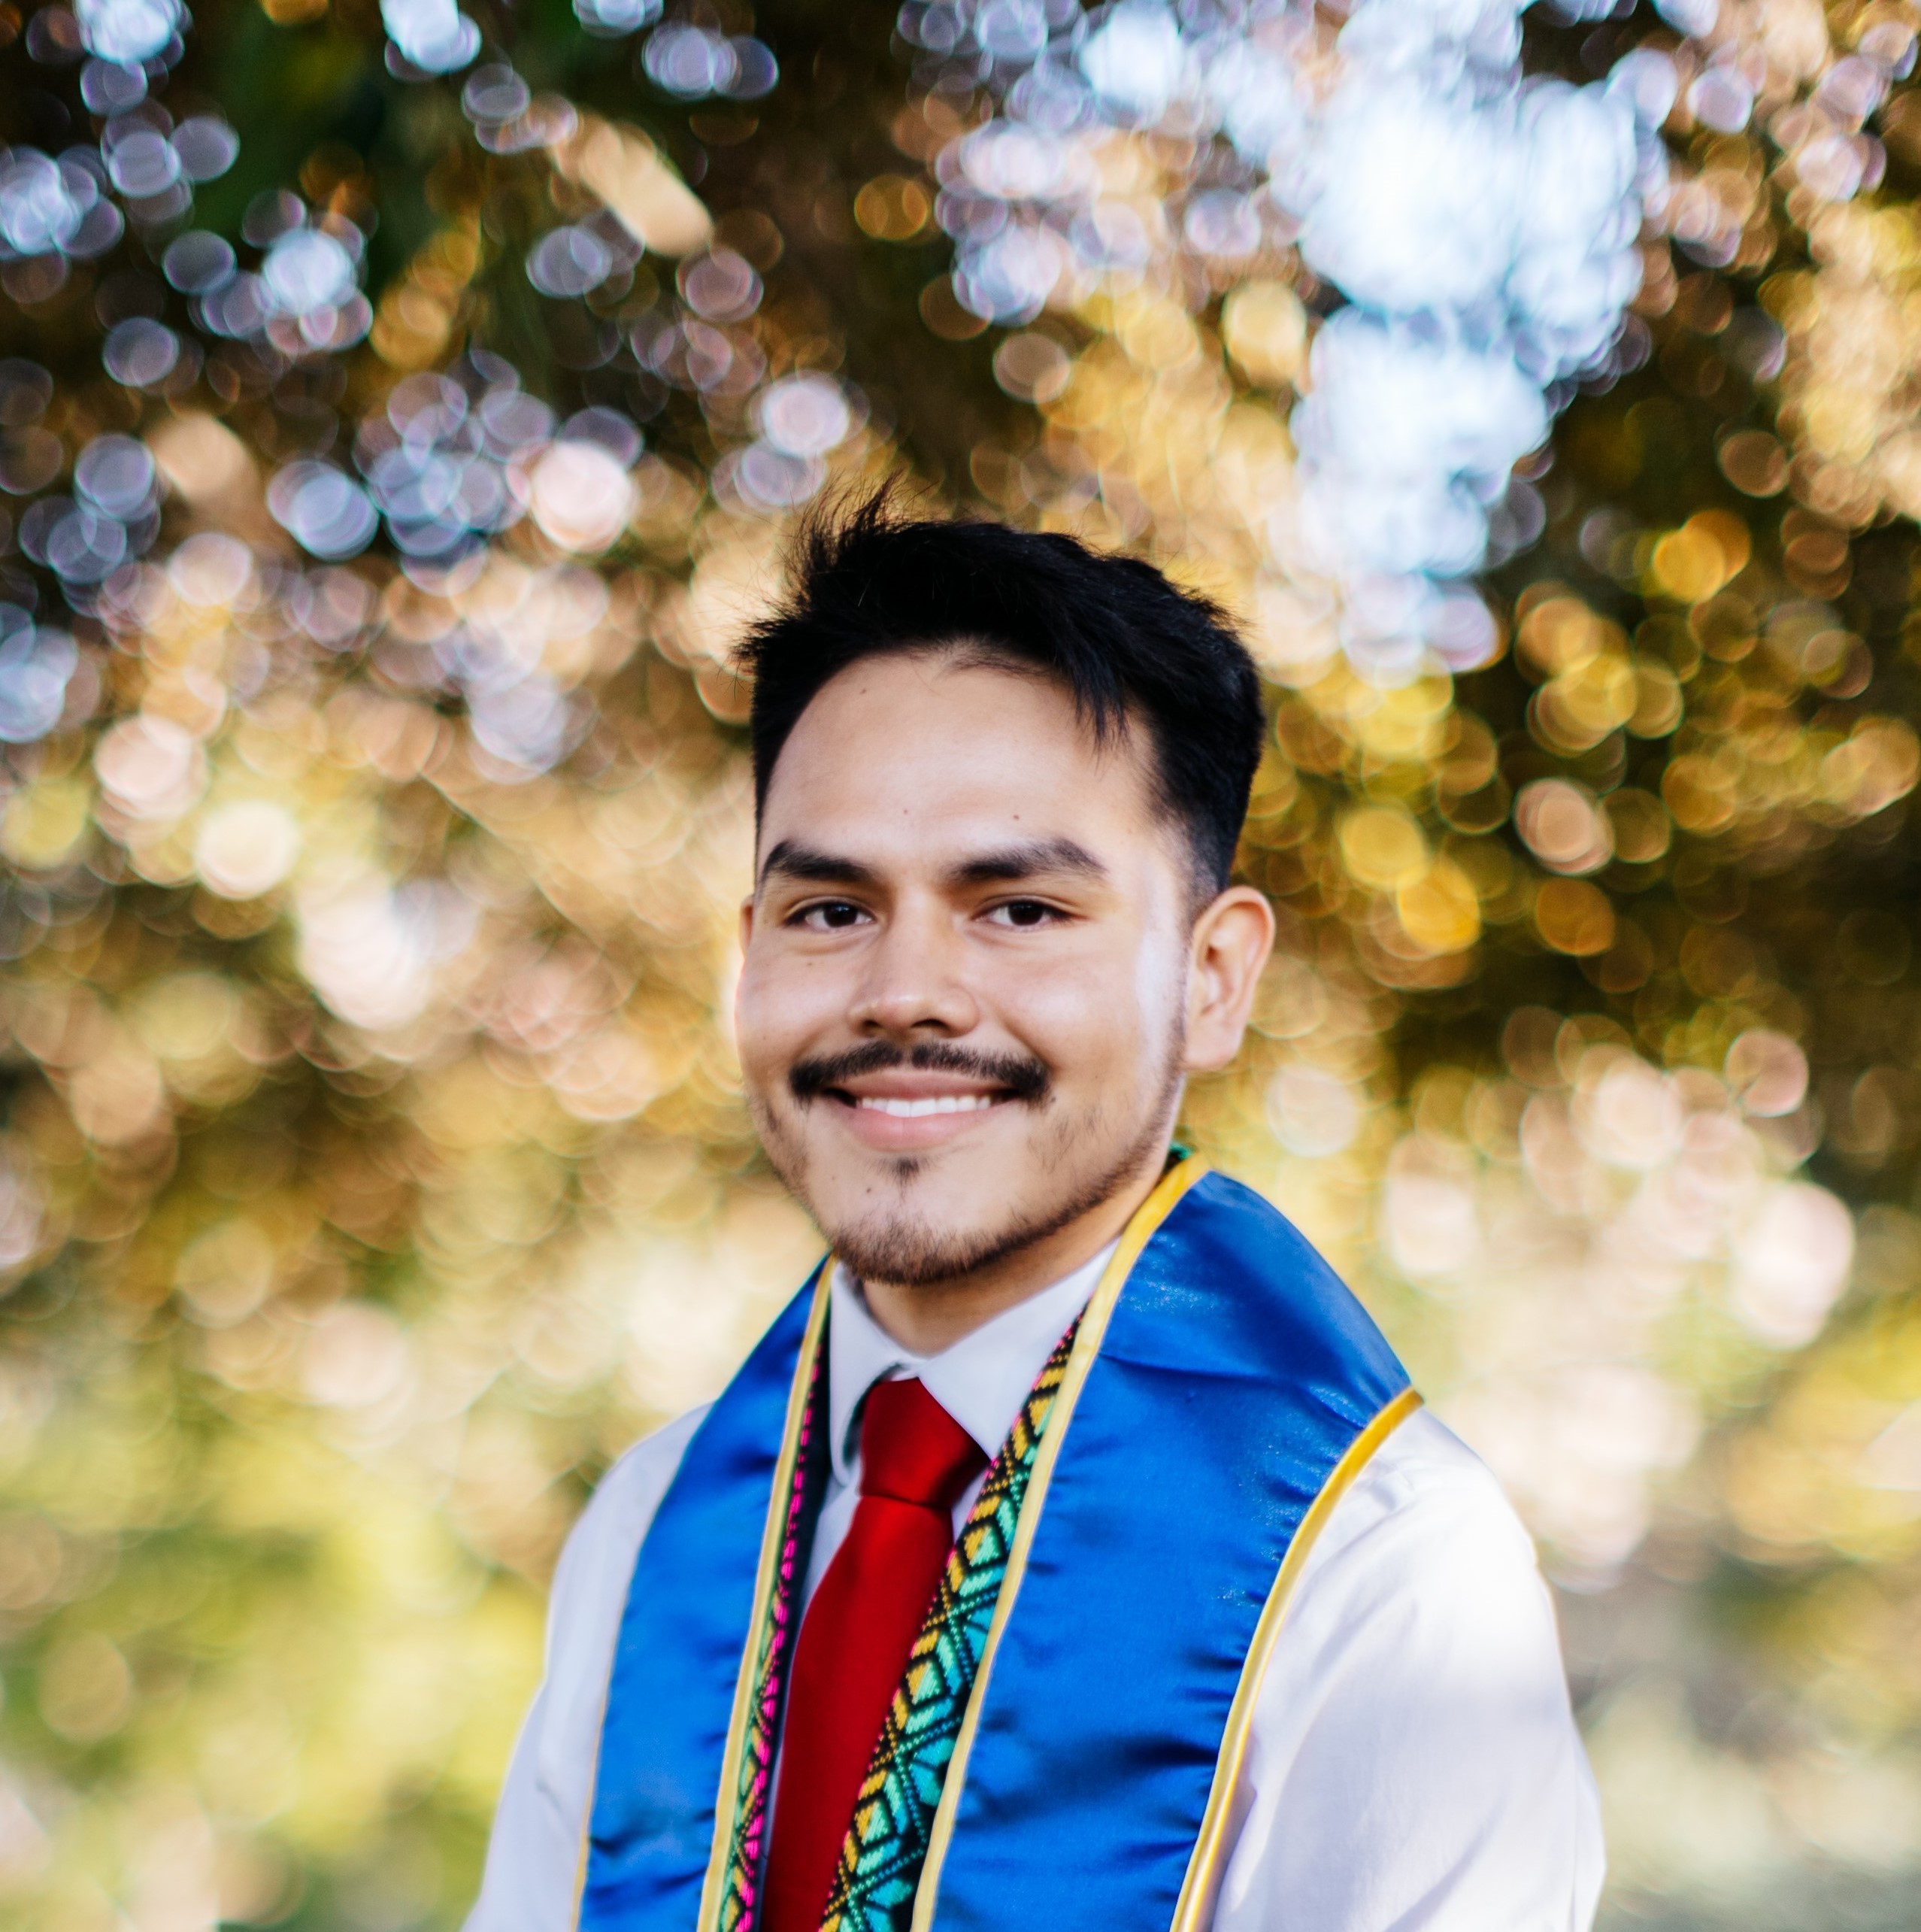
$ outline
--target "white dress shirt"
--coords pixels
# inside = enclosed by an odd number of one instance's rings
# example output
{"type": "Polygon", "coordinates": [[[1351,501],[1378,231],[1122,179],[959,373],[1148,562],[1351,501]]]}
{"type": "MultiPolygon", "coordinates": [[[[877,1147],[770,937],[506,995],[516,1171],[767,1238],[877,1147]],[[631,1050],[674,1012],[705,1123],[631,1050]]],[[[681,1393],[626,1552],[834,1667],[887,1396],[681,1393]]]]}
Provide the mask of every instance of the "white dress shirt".
{"type": "MultiPolygon", "coordinates": [[[[1551,1603],[1526,1533],[1489,1470],[1437,1420],[1418,1411],[1389,1436],[1332,1513],[1304,1567],[1259,1692],[1232,1809],[1232,1849],[1212,1920],[1215,1932],[1589,1932],[1604,1867],[1598,1800],[1569,1706],[1551,1603]]],[[[554,1579],[545,1673],[509,1766],[470,1932],[569,1932],[607,1680],[635,1555],[704,1409],[683,1417],[629,1451],[609,1472],[571,1536],[554,1579]]],[[[832,1279],[828,1395],[831,1466],[804,1590],[809,1597],[850,1524],[859,1496],[858,1406],[875,1381],[915,1373],[991,1459],[1060,1336],[1090,1296],[1110,1251],[931,1358],[915,1357],[886,1335],[844,1272],[832,1279]]],[[[956,1506],[957,1527],[977,1494],[977,1482],[956,1506]]]]}

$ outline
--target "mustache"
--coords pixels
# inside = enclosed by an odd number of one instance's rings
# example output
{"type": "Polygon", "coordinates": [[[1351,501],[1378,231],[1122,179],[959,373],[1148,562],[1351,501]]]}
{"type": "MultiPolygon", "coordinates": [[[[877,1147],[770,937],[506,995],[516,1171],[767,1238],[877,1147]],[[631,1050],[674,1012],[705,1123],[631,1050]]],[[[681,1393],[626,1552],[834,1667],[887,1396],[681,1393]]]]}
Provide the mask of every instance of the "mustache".
{"type": "Polygon", "coordinates": [[[984,1053],[943,1042],[926,1042],[907,1051],[889,1041],[874,1040],[836,1054],[801,1060],[790,1069],[787,1081],[795,1100],[806,1106],[824,1093],[865,1075],[901,1066],[957,1075],[1005,1089],[1014,1099],[1031,1105],[1040,1100],[1048,1090],[1050,1078],[1043,1063],[1030,1057],[984,1053]]]}

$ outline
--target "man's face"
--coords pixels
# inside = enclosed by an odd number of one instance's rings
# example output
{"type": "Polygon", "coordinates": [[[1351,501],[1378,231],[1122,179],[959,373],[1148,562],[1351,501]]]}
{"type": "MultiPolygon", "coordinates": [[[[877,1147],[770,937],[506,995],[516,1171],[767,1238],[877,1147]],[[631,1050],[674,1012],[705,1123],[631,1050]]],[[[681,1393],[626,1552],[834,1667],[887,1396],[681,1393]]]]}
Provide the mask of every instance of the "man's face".
{"type": "Polygon", "coordinates": [[[747,908],[736,1027],[747,1090],[768,1156],[850,1266],[870,1281],[932,1284],[1000,1260],[1070,1224],[1159,1161],[1177,1102],[1189,984],[1191,876],[1185,839],[1151,799],[1147,732],[1138,724],[1099,748],[1062,687],[956,654],[914,651],[862,660],[826,685],[800,718],[776,763],[760,825],[756,894],[747,908]]]}

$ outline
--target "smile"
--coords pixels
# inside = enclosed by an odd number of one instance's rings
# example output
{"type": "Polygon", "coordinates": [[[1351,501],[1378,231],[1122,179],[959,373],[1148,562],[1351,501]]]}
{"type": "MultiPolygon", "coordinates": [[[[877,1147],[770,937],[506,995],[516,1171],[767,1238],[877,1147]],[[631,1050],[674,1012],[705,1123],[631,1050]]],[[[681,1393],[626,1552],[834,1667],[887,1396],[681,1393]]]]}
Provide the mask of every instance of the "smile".
{"type": "Polygon", "coordinates": [[[1002,1096],[983,1093],[974,1093],[912,1099],[871,1096],[859,1096],[854,1102],[858,1109],[877,1111],[898,1118],[914,1118],[936,1115],[953,1114],[983,1110],[994,1106],[1002,1096]]]}
{"type": "Polygon", "coordinates": [[[922,1154],[992,1130],[989,1123],[1007,1118],[1007,1103],[1021,1097],[1007,1086],[931,1069],[896,1067],[827,1086],[823,1095],[833,1102],[832,1115],[856,1142],[874,1153],[892,1157],[922,1154]]]}

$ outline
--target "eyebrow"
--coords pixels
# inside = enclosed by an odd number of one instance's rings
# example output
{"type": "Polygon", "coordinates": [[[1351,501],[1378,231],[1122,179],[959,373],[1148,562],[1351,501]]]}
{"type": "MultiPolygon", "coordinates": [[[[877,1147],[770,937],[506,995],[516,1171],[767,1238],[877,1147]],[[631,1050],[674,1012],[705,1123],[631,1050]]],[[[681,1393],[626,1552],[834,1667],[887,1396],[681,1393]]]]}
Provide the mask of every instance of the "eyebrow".
{"type": "Polygon", "coordinates": [[[965,887],[1020,881],[1049,874],[1071,874],[1102,881],[1110,876],[1107,867],[1083,847],[1071,839],[1061,837],[1023,842],[983,854],[953,868],[948,875],[949,883],[965,887]]]}
{"type": "MultiPolygon", "coordinates": [[[[1077,842],[1062,837],[1024,842],[984,852],[953,866],[945,876],[948,885],[964,887],[1024,881],[1052,874],[1068,873],[1101,881],[1110,878],[1109,869],[1077,842]]],[[[792,840],[782,840],[770,848],[760,872],[762,883],[777,875],[799,883],[872,888],[882,883],[873,869],[850,857],[827,852],[792,840]]]]}
{"type": "Polygon", "coordinates": [[[777,875],[799,882],[864,887],[877,886],[879,876],[870,868],[853,859],[818,850],[792,840],[782,840],[770,848],[760,872],[762,882],[777,875]]]}

